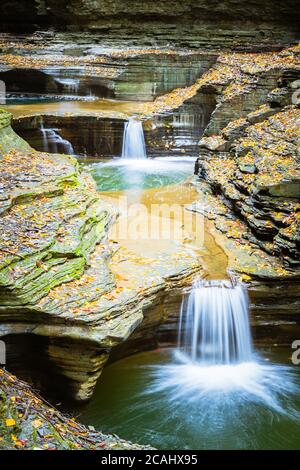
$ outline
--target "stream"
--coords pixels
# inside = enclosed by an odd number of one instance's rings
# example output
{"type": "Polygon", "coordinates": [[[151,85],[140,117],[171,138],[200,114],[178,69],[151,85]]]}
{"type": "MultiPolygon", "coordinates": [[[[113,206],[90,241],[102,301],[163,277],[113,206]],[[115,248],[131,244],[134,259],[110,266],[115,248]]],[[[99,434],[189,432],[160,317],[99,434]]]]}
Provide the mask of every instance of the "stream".
{"type": "MultiPolygon", "coordinates": [[[[238,389],[225,392],[224,388],[214,391],[197,384],[197,375],[191,369],[191,380],[188,398],[182,391],[182,387],[187,387],[186,382],[182,383],[176,372],[177,367],[173,349],[166,349],[136,354],[108,366],[104,371],[91,402],[84,407],[73,410],[82,422],[93,425],[98,429],[115,433],[122,437],[142,443],[147,442],[160,449],[298,449],[300,432],[299,417],[300,402],[299,395],[299,380],[285,364],[286,358],[286,350],[272,350],[263,352],[261,361],[262,365],[260,371],[274,384],[265,383],[266,390],[274,390],[279,381],[288,379],[289,384],[298,379],[298,383],[287,390],[282,383],[283,402],[287,413],[278,412],[257,397],[251,395],[251,391],[238,389]],[[270,367],[271,361],[276,365],[270,367]],[[288,391],[288,397],[283,396],[288,391]]],[[[240,381],[245,380],[241,371],[236,370],[240,381]]],[[[253,377],[248,377],[248,385],[253,388],[253,377]]],[[[220,371],[212,370],[213,375],[220,374],[220,371]]]]}
{"type": "Polygon", "coordinates": [[[300,413],[299,377],[290,364],[290,350],[271,343],[255,347],[255,330],[249,318],[247,295],[241,286],[225,285],[221,281],[230,282],[227,270],[228,258],[214,237],[209,220],[190,210],[198,195],[194,184],[193,173],[198,135],[205,126],[206,118],[200,123],[192,105],[184,105],[182,109],[146,123],[132,118],[145,103],[137,101],[122,101],[97,98],[93,100],[42,100],[22,99],[6,106],[17,117],[28,115],[40,116],[41,120],[31,128],[25,126],[22,134],[36,149],[48,152],[74,155],[83,170],[92,176],[103,201],[113,206],[119,214],[117,222],[110,228],[109,241],[121,245],[137,256],[144,255],[158,259],[164,252],[171,255],[183,246],[201,261],[207,281],[214,281],[218,284],[193,284],[192,291],[185,295],[182,306],[178,305],[172,313],[178,318],[179,343],[122,357],[108,364],[101,376],[92,399],[85,405],[62,404],[62,409],[78,416],[80,421],[104,432],[118,434],[121,438],[163,449],[298,449],[300,444],[300,413]],[[71,123],[64,125],[65,115],[75,113],[80,120],[85,112],[90,117],[99,112],[122,113],[126,115],[104,123],[103,128],[78,126],[78,133],[71,123]],[[173,207],[172,211],[153,211],[156,205],[173,207]],[[159,227],[155,238],[150,227],[159,227]],[[105,140],[110,142],[105,148],[105,140]]]}
{"type": "MultiPolygon", "coordinates": [[[[267,349],[252,349],[252,337],[248,317],[248,301],[246,291],[240,286],[231,286],[230,281],[215,281],[226,277],[227,259],[204,223],[204,235],[201,240],[197,239],[194,224],[198,215],[194,214],[190,225],[184,227],[186,238],[181,238],[179,243],[186,242],[200,256],[211,281],[195,281],[192,293],[183,299],[178,327],[178,346],[135,354],[107,366],[88,405],[72,410],[85,423],[140,443],[147,442],[159,449],[296,449],[299,445],[300,418],[299,377],[288,363],[286,350],[274,347],[267,349]]],[[[131,204],[144,204],[150,213],[152,203],[157,202],[171,204],[176,202],[185,207],[196,199],[196,192],[189,177],[193,164],[188,158],[178,159],[169,158],[146,160],[142,145],[137,145],[141,153],[140,158],[132,161],[130,154],[110,162],[84,163],[93,176],[102,195],[115,202],[125,194],[131,204]]],[[[129,238],[118,241],[137,252],[156,252],[164,245],[161,239],[154,242],[150,237],[142,241],[129,238]]],[[[125,138],[128,130],[126,126],[124,134],[125,138]]]]}

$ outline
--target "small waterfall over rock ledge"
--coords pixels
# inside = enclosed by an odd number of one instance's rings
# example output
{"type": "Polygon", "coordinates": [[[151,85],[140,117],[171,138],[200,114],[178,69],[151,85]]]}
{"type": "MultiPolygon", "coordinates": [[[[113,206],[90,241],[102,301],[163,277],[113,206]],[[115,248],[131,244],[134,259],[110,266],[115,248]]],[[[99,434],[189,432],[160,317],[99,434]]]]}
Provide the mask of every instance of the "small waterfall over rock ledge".
{"type": "Polygon", "coordinates": [[[62,138],[55,129],[46,128],[42,124],[40,129],[43,136],[43,151],[53,153],[61,153],[69,155],[74,155],[74,150],[72,144],[67,140],[62,138]]]}
{"type": "Polygon", "coordinates": [[[229,281],[210,281],[196,280],[190,293],[182,302],[178,333],[178,345],[174,353],[174,359],[171,363],[153,368],[153,382],[145,393],[152,395],[154,401],[157,394],[165,397],[165,407],[171,406],[169,413],[179,414],[185,420],[190,415],[200,423],[205,423],[205,429],[215,435],[221,423],[226,427],[233,412],[239,420],[251,404],[254,411],[260,406],[279,415],[288,415],[290,419],[299,421],[300,417],[299,410],[294,408],[292,401],[297,392],[298,382],[290,366],[268,363],[253,350],[248,313],[248,298],[246,288],[241,284],[234,285],[229,281]]]}
{"type": "Polygon", "coordinates": [[[142,122],[131,117],[125,124],[124,130],[123,141],[122,154],[122,158],[127,159],[146,159],[147,157],[142,122]]]}
{"type": "Polygon", "coordinates": [[[193,285],[193,289],[190,295],[182,303],[180,317],[178,343],[179,351],[185,354],[186,358],[204,365],[227,364],[251,361],[252,357],[251,335],[249,326],[248,311],[248,300],[245,288],[241,285],[234,285],[229,281],[210,281],[196,280],[193,285]]]}

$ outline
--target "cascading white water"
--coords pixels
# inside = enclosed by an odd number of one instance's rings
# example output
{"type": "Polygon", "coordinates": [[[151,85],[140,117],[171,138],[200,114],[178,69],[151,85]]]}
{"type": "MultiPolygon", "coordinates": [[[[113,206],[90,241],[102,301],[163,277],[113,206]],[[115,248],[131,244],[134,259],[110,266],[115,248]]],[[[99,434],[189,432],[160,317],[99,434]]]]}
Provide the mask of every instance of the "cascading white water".
{"type": "Polygon", "coordinates": [[[132,118],[125,123],[123,139],[122,158],[127,159],[143,159],[147,158],[142,122],[132,118]]]}
{"type": "Polygon", "coordinates": [[[234,285],[229,281],[199,281],[194,281],[192,293],[182,302],[178,336],[178,344],[175,354],[175,361],[154,369],[154,378],[152,386],[146,391],[155,397],[155,393],[163,394],[168,398],[165,407],[176,404],[177,410],[183,410],[181,420],[185,415],[197,417],[204,426],[204,435],[210,427],[211,436],[215,436],[221,423],[229,422],[233,412],[243,414],[244,405],[260,406],[277,413],[299,419],[299,412],[293,406],[287,403],[287,397],[296,395],[297,385],[289,367],[267,363],[253,350],[248,314],[248,299],[246,289],[240,284],[234,285]]]}
{"type": "Polygon", "coordinates": [[[252,360],[252,353],[251,336],[248,315],[248,301],[247,294],[242,285],[232,286],[231,281],[206,281],[198,280],[194,282],[192,293],[182,302],[180,318],[178,345],[179,351],[184,353],[187,359],[204,365],[227,364],[246,362],[252,360]]]}
{"type": "Polygon", "coordinates": [[[80,84],[80,80],[78,79],[64,78],[60,78],[55,80],[63,86],[66,92],[71,93],[78,94],[78,92],[80,84]]]}
{"type": "Polygon", "coordinates": [[[40,129],[42,133],[43,137],[43,151],[47,152],[56,153],[62,153],[70,155],[74,155],[74,150],[72,144],[67,140],[62,138],[54,129],[50,129],[44,128],[43,123],[40,129]]]}
{"type": "Polygon", "coordinates": [[[45,129],[43,124],[41,124],[41,126],[40,130],[43,136],[43,151],[48,152],[49,150],[47,134],[47,130],[45,129]]]}

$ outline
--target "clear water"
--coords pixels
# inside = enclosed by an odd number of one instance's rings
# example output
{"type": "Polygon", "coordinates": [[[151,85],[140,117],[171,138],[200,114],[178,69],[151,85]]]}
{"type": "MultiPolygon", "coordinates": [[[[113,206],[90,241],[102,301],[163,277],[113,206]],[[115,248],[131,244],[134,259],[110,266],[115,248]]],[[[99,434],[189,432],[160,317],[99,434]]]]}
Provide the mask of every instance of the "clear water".
{"type": "MultiPolygon", "coordinates": [[[[75,102],[88,101],[92,101],[96,99],[89,96],[80,96],[72,94],[60,95],[59,94],[55,95],[48,94],[42,95],[32,94],[21,94],[19,95],[15,94],[13,95],[8,95],[6,99],[6,103],[7,107],[14,111],[18,109],[18,105],[22,110],[26,111],[26,110],[30,111],[33,106],[42,105],[41,112],[51,110],[51,104],[56,105],[56,109],[60,105],[67,105],[69,101],[75,102]],[[50,105],[50,109],[45,107],[44,105],[50,105]]],[[[75,103],[72,105],[75,106],[75,103]]]]}
{"type": "Polygon", "coordinates": [[[242,285],[233,286],[229,281],[195,281],[191,294],[182,304],[179,326],[179,345],[174,351],[145,353],[117,362],[105,370],[94,397],[82,414],[81,419],[107,431],[112,431],[127,439],[151,444],[155,447],[164,449],[300,449],[300,421],[299,368],[277,363],[272,355],[266,359],[253,353],[249,323],[247,295],[242,285]]]}
{"type": "Polygon", "coordinates": [[[107,113],[111,116],[111,113],[125,113],[127,116],[139,112],[143,109],[144,103],[135,101],[128,102],[109,99],[95,99],[91,96],[60,95],[38,95],[40,96],[32,95],[21,96],[13,96],[7,99],[5,108],[16,116],[23,116],[27,114],[43,114],[86,113],[90,114],[107,113]]]}
{"type": "Polygon", "coordinates": [[[51,103],[57,101],[62,101],[62,98],[58,96],[57,97],[43,96],[38,96],[40,97],[34,96],[24,96],[20,97],[14,96],[12,97],[8,97],[6,100],[6,104],[9,105],[27,105],[25,104],[32,105],[42,103],[46,104],[47,103],[51,103]]]}
{"type": "Polygon", "coordinates": [[[221,366],[223,372],[220,375],[220,366],[206,368],[205,375],[201,369],[187,368],[177,359],[175,350],[166,350],[141,353],[116,362],[105,369],[98,384],[93,398],[83,409],[74,411],[79,415],[79,420],[107,432],[113,432],[124,438],[137,442],[150,444],[160,449],[300,449],[300,425],[299,366],[277,365],[282,362],[287,362],[290,353],[288,349],[275,353],[271,353],[252,362],[234,366],[221,366]],[[179,374],[180,380],[178,380],[178,367],[185,369],[185,374],[179,374]],[[190,387],[187,395],[186,390],[188,383],[190,387]]]}
{"type": "Polygon", "coordinates": [[[87,161],[81,159],[85,167],[92,175],[97,185],[98,191],[119,191],[133,189],[148,189],[178,183],[190,177],[193,173],[194,159],[190,158],[181,159],[174,158],[140,159],[139,160],[118,158],[107,162],[91,160],[87,161]]]}
{"type": "Polygon", "coordinates": [[[131,118],[125,123],[124,128],[122,155],[122,159],[143,159],[147,158],[145,142],[142,122],[134,119],[135,118],[131,118]]]}

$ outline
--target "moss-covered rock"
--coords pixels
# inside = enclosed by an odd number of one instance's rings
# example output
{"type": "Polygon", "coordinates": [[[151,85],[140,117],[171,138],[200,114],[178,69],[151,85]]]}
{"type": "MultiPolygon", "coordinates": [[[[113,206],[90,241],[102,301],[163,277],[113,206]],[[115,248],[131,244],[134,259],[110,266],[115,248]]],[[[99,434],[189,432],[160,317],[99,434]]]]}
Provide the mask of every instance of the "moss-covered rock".
{"type": "Polygon", "coordinates": [[[11,150],[15,150],[26,151],[30,148],[28,144],[14,132],[10,126],[11,120],[11,114],[1,109],[0,110],[0,159],[7,153],[11,150]]]}

